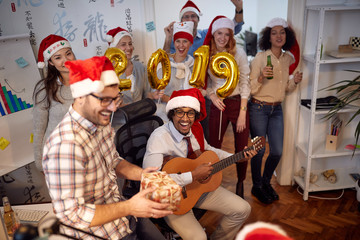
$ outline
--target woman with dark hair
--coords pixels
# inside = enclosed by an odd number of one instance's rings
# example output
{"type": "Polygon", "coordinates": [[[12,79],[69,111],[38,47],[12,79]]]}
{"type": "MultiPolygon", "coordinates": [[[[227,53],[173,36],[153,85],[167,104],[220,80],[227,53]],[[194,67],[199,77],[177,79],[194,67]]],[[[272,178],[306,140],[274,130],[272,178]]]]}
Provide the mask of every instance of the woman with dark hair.
{"type": "Polygon", "coordinates": [[[38,56],[38,67],[44,70],[45,77],[36,84],[33,95],[34,106],[33,111],[33,130],[34,138],[33,142],[35,163],[37,168],[42,172],[42,156],[44,143],[49,135],[65,115],[73,101],[72,95],[70,90],[69,81],[69,70],[65,67],[64,63],[69,60],[75,60],[75,56],[67,39],[57,35],[50,35],[44,38],[40,44],[38,56]]]}
{"type": "Polygon", "coordinates": [[[302,73],[297,72],[293,76],[289,76],[289,67],[294,61],[294,57],[288,52],[295,42],[295,34],[284,19],[278,18],[273,18],[262,31],[259,43],[259,48],[264,51],[258,53],[252,61],[250,77],[252,98],[249,104],[250,120],[250,131],[252,137],[259,136],[267,136],[269,147],[269,155],[265,163],[263,174],[261,175],[262,160],[265,149],[260,150],[257,155],[252,158],[251,163],[251,167],[253,186],[251,192],[261,202],[267,204],[279,199],[278,195],[272,187],[270,181],[282,155],[284,127],[283,118],[283,113],[281,104],[285,97],[286,92],[289,92],[295,89],[297,84],[302,80],[302,73]],[[270,59],[272,67],[267,64],[270,59]]]}
{"type": "MultiPolygon", "coordinates": [[[[248,143],[249,131],[249,117],[247,109],[247,105],[250,94],[249,67],[246,54],[243,49],[236,47],[236,42],[234,38],[234,24],[232,20],[223,16],[217,16],[210,25],[209,30],[205,39],[204,44],[210,46],[210,57],[222,52],[230,53],[236,61],[240,74],[238,79],[236,79],[237,84],[231,95],[223,99],[217,96],[216,91],[228,80],[214,76],[208,69],[207,92],[207,96],[212,102],[210,107],[209,122],[209,144],[217,148],[221,148],[221,144],[228,125],[231,121],[234,136],[235,152],[241,152],[248,143]]],[[[238,179],[236,189],[236,194],[243,197],[243,182],[246,176],[247,162],[236,163],[238,179]]]]}

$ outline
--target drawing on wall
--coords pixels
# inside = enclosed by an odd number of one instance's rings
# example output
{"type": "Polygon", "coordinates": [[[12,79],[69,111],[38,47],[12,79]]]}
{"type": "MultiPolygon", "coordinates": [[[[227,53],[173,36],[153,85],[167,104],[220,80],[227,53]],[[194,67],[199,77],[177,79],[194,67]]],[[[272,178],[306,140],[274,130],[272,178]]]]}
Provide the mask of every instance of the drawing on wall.
{"type": "Polygon", "coordinates": [[[7,56],[7,58],[2,58],[0,61],[0,118],[26,109],[32,108],[32,93],[35,81],[41,77],[37,69],[33,69],[35,63],[33,54],[29,45],[29,37],[24,38],[16,37],[15,38],[3,39],[0,44],[1,48],[0,52],[1,56],[7,56]],[[32,77],[38,78],[33,80],[32,77]]]}
{"type": "Polygon", "coordinates": [[[0,37],[0,55],[5,57],[0,58],[0,151],[0,157],[1,161],[0,166],[0,173],[6,173],[33,161],[33,153],[31,140],[29,140],[32,132],[32,113],[33,102],[32,98],[33,90],[37,81],[41,78],[37,68],[35,58],[30,43],[28,34],[19,36],[0,37]]]}
{"type": "MultiPolygon", "coordinates": [[[[15,93],[10,90],[8,90],[6,86],[2,86],[1,81],[0,79],[0,94],[1,98],[0,103],[0,112],[1,116],[2,116],[30,108],[34,105],[31,104],[26,102],[19,97],[15,93]]],[[[7,81],[7,79],[4,79],[5,84],[7,81]]],[[[26,90],[24,88],[22,92],[26,90]]]]}

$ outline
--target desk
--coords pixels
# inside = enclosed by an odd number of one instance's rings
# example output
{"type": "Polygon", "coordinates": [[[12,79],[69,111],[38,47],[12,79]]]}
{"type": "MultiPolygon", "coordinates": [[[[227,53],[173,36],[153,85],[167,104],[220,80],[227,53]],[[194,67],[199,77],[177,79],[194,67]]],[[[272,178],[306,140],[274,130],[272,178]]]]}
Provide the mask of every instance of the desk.
{"type": "MultiPolygon", "coordinates": [[[[38,233],[42,233],[42,229],[50,226],[54,221],[50,221],[46,222],[46,220],[51,218],[55,218],[55,215],[53,211],[52,204],[50,203],[47,203],[43,204],[38,204],[20,205],[12,206],[12,207],[14,210],[19,209],[27,209],[31,210],[32,209],[41,210],[45,210],[49,212],[41,221],[40,223],[42,223],[38,230],[40,232],[38,233]]],[[[67,239],[67,238],[57,235],[53,235],[55,236],[51,236],[47,239],[52,240],[60,240],[67,239]]],[[[4,237],[1,235],[2,231],[0,229],[0,239],[6,239],[6,237],[4,237]]],[[[3,207],[1,207],[1,210],[3,210],[3,207]]],[[[6,229],[4,229],[5,231],[6,234],[6,229]]],[[[42,234],[40,234],[40,235],[41,238],[42,234]]],[[[1,219],[2,221],[2,217],[1,215],[1,219]]]]}

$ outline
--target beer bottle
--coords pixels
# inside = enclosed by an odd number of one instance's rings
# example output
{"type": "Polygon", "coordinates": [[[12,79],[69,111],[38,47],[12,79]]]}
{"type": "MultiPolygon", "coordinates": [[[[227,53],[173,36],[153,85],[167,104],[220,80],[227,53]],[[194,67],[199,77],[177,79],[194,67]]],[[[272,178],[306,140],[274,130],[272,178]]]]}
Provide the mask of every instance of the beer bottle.
{"type": "Polygon", "coordinates": [[[7,232],[9,236],[13,236],[13,235],[15,231],[20,225],[19,219],[18,219],[16,214],[12,208],[10,204],[9,200],[7,196],[2,197],[4,212],[4,221],[6,226],[7,232]]]}
{"type": "MultiPolygon", "coordinates": [[[[273,70],[273,66],[271,62],[271,55],[268,55],[267,58],[267,65],[265,66],[271,67],[273,70]]],[[[270,79],[273,79],[273,76],[269,77],[266,78],[270,79]]]]}

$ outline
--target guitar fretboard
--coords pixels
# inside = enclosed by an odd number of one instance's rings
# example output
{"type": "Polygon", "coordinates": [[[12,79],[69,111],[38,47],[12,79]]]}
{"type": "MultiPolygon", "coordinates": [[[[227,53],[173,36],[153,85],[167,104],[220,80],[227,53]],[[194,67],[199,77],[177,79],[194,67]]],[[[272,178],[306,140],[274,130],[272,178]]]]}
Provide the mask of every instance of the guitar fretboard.
{"type": "Polygon", "coordinates": [[[213,169],[211,175],[212,175],[226,168],[236,162],[244,158],[244,152],[247,151],[254,149],[254,147],[252,146],[240,152],[222,160],[212,165],[213,167],[213,169]]]}

